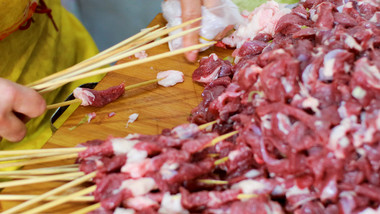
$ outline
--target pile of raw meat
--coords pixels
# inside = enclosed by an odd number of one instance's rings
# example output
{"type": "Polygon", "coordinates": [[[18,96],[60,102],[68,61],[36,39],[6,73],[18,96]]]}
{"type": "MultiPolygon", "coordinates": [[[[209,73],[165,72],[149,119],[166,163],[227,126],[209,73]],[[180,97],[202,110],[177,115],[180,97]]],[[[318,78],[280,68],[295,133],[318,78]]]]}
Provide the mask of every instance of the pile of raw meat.
{"type": "Polygon", "coordinates": [[[304,0],[279,19],[275,26],[273,34],[258,34],[246,41],[234,51],[235,65],[226,60],[219,59],[215,54],[201,60],[199,68],[194,72],[193,79],[205,84],[202,102],[192,112],[190,120],[192,124],[183,125],[154,136],[140,135],[130,135],[125,138],[111,138],[104,141],[93,141],[82,144],[89,148],[80,154],[81,171],[89,172],[97,170],[95,197],[103,206],[93,213],[255,213],[331,213],[358,213],[363,214],[380,213],[380,4],[377,0],[355,1],[318,1],[304,0]],[[233,131],[239,133],[214,145],[209,144],[213,138],[233,131]],[[197,124],[218,120],[211,130],[199,130],[197,124]]]}

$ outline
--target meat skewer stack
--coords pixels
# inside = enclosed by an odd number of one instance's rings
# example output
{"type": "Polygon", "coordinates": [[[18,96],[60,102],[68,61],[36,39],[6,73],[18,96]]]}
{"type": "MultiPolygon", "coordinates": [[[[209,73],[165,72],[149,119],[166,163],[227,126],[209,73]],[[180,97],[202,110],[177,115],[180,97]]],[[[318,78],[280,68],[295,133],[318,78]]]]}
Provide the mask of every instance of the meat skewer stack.
{"type": "Polygon", "coordinates": [[[122,139],[111,139],[86,142],[87,149],[79,153],[78,162],[82,171],[90,174],[96,172],[93,178],[96,188],[93,194],[96,201],[101,202],[79,212],[110,213],[333,213],[357,213],[364,214],[380,212],[380,99],[379,95],[380,69],[379,59],[380,55],[380,4],[375,1],[315,1],[307,0],[301,2],[288,13],[279,19],[272,33],[258,34],[241,45],[234,53],[235,65],[212,54],[200,61],[200,67],[194,72],[193,79],[204,84],[203,101],[193,110],[189,120],[197,125],[217,120],[210,132],[199,131],[194,124],[180,126],[156,136],[132,135],[122,139]],[[210,139],[228,133],[236,134],[216,144],[210,144],[210,139]]]}

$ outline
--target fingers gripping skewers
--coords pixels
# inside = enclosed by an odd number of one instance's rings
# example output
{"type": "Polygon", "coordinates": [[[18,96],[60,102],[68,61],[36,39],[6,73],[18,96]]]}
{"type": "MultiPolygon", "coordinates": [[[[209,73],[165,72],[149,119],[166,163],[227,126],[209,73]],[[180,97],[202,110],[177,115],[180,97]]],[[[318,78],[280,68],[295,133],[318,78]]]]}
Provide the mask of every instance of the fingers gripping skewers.
{"type": "Polygon", "coordinates": [[[114,86],[104,90],[99,91],[91,89],[83,88],[76,88],[73,93],[73,94],[76,99],[60,103],[49,105],[47,106],[47,110],[59,107],[76,103],[81,103],[81,105],[86,106],[102,107],[111,102],[117,99],[123,95],[124,91],[136,88],[158,82],[158,84],[167,87],[172,86],[180,82],[183,82],[183,73],[179,71],[171,70],[167,71],[159,72],[156,79],[146,81],[132,85],[127,86],[123,83],[117,86],[114,86]]]}

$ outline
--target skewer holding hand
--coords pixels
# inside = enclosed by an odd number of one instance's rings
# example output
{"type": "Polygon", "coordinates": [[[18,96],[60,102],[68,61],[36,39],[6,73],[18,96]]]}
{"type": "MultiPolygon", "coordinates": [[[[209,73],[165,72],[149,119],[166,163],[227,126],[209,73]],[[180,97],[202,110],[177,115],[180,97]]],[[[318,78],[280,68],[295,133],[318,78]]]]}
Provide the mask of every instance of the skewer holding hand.
{"type": "Polygon", "coordinates": [[[114,86],[104,90],[99,91],[91,89],[83,88],[76,88],[73,93],[73,94],[76,99],[50,105],[47,106],[47,110],[69,105],[76,103],[80,103],[81,105],[86,106],[102,107],[115,100],[119,98],[123,94],[125,90],[128,90],[158,82],[158,84],[167,87],[172,86],[180,82],[183,82],[183,73],[179,71],[171,70],[167,70],[169,71],[164,71],[157,74],[157,78],[139,83],[127,86],[123,83],[117,86],[114,86]]]}
{"type": "Polygon", "coordinates": [[[0,96],[0,141],[3,136],[10,141],[20,141],[26,134],[26,128],[25,124],[30,118],[34,118],[39,116],[45,112],[46,105],[43,97],[34,90],[5,79],[0,78],[0,89],[2,92],[0,96]]]}

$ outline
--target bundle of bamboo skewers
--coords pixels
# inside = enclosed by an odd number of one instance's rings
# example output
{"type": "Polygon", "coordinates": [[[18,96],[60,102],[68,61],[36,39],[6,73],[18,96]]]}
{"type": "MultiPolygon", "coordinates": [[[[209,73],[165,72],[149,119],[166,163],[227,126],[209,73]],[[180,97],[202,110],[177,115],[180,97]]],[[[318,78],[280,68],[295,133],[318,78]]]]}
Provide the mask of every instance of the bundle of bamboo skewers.
{"type": "Polygon", "coordinates": [[[215,42],[211,42],[204,44],[200,44],[152,56],[145,58],[116,65],[105,68],[100,68],[102,67],[118,61],[125,58],[132,56],[137,53],[147,50],[200,29],[200,27],[197,27],[186,30],[174,35],[163,37],[171,32],[189,25],[200,20],[202,18],[196,18],[198,19],[191,20],[180,25],[169,28],[165,27],[159,27],[159,25],[144,29],[135,35],[109,48],[90,58],[64,70],[29,84],[27,86],[41,93],[47,92],[51,91],[68,83],[85,78],[137,65],[184,53],[189,51],[203,48],[215,44],[215,42]]]}
{"type": "MultiPolygon", "coordinates": [[[[66,202],[95,202],[94,196],[84,196],[96,190],[96,185],[88,187],[67,195],[56,195],[76,187],[84,183],[89,182],[95,177],[97,172],[95,171],[86,175],[85,173],[80,171],[78,164],[71,164],[58,166],[33,169],[0,172],[0,178],[15,179],[11,181],[0,182],[0,188],[6,188],[55,181],[70,181],[62,185],[40,195],[10,195],[0,194],[0,200],[26,201],[1,213],[3,214],[18,213],[23,210],[42,201],[49,201],[44,204],[22,212],[24,213],[40,213],[46,210],[62,204],[66,202]]],[[[0,163],[0,169],[13,166],[21,166],[39,164],[61,160],[73,160],[78,157],[78,153],[85,150],[87,147],[77,147],[73,148],[42,149],[32,150],[0,151],[0,156],[3,156],[0,161],[19,160],[32,158],[31,160],[25,161],[5,163],[0,163]]],[[[206,146],[212,146],[219,142],[224,140],[238,133],[239,132],[235,131],[215,138],[206,146]]],[[[100,207],[100,203],[96,203],[72,213],[87,213],[100,207]]],[[[225,181],[203,179],[198,182],[212,184],[225,184],[225,181]]],[[[218,121],[214,121],[209,123],[199,126],[200,130],[213,126],[218,121]]],[[[224,158],[215,161],[215,165],[221,164],[229,159],[224,158]]],[[[238,197],[248,197],[242,194],[238,197]]]]}

